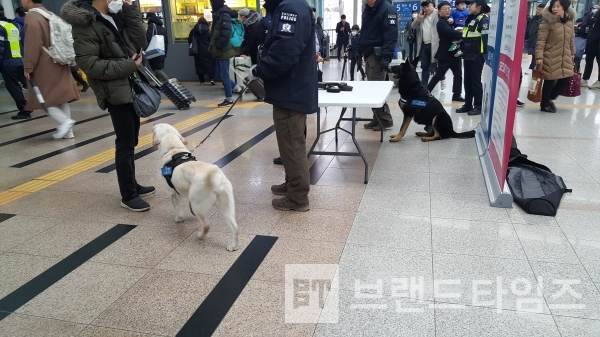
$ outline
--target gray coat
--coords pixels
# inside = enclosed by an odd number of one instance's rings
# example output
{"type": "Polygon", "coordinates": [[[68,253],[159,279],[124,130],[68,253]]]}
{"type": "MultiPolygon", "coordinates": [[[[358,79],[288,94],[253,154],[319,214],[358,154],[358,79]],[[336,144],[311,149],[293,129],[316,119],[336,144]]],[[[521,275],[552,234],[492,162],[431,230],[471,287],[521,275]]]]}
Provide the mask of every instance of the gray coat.
{"type": "MultiPolygon", "coordinates": [[[[432,58],[431,63],[437,63],[437,59],[435,58],[439,45],[439,38],[437,30],[437,23],[439,20],[439,16],[437,10],[435,10],[429,15],[433,15],[432,32],[432,36],[433,36],[431,45],[432,47],[432,51],[431,56],[432,58]]],[[[422,24],[423,20],[419,20],[417,17],[412,23],[411,27],[416,30],[417,55],[420,55],[420,52],[423,41],[423,31],[422,24]]]]}

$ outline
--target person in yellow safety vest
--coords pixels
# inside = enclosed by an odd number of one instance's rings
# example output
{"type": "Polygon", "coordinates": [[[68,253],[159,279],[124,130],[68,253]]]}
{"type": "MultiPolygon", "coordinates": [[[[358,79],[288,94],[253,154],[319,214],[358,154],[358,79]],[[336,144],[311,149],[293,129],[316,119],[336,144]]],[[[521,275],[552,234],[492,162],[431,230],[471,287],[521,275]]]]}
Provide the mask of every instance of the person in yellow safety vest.
{"type": "Polygon", "coordinates": [[[469,5],[469,15],[465,23],[461,45],[461,50],[463,51],[464,67],[465,102],[463,106],[455,111],[458,113],[467,113],[472,116],[481,114],[482,100],[483,90],[481,80],[482,73],[485,62],[484,56],[486,51],[488,37],[487,33],[489,28],[489,18],[484,14],[489,13],[490,9],[485,0],[472,0],[469,5]]]}
{"type": "Polygon", "coordinates": [[[17,115],[13,116],[13,119],[24,119],[31,118],[31,111],[25,111],[26,100],[23,93],[22,84],[26,86],[26,80],[24,76],[24,68],[22,59],[20,39],[20,32],[17,26],[10,20],[5,17],[4,8],[0,5],[0,72],[5,82],[6,88],[16,104],[19,111],[17,115]]]}

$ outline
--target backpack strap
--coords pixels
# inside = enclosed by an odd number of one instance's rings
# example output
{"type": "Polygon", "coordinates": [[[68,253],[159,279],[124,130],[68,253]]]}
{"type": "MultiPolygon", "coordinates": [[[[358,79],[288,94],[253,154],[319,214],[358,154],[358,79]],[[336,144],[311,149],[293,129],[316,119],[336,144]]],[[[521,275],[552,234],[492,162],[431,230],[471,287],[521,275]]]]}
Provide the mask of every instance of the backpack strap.
{"type": "Polygon", "coordinates": [[[54,14],[48,12],[39,8],[33,8],[28,11],[30,12],[35,12],[43,16],[46,20],[50,20],[54,14]]]}

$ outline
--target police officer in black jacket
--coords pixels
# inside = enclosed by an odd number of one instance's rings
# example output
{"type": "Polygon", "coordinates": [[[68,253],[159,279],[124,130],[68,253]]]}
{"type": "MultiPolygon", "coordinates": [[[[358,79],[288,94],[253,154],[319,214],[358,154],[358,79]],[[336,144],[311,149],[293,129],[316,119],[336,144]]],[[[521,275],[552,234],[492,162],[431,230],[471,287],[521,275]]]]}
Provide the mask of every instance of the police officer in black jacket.
{"type": "MultiPolygon", "coordinates": [[[[362,28],[360,40],[360,49],[365,58],[367,79],[369,81],[384,81],[391,60],[393,56],[397,40],[398,30],[397,13],[395,8],[386,0],[366,0],[366,4],[362,16],[362,28]]],[[[386,103],[383,108],[372,109],[377,114],[381,122],[384,129],[390,129],[393,125],[393,120],[388,107],[386,103]]],[[[365,128],[377,131],[381,130],[376,120],[374,120],[364,125],[365,128]]]]}
{"type": "Polygon", "coordinates": [[[465,104],[455,112],[459,113],[467,113],[472,116],[481,114],[482,99],[483,91],[481,79],[484,63],[484,57],[487,47],[489,23],[489,19],[485,14],[491,11],[485,0],[472,0],[469,6],[469,15],[465,23],[462,37],[461,50],[463,51],[464,69],[465,104]]]}
{"type": "Polygon", "coordinates": [[[272,193],[285,196],[272,202],[273,207],[280,210],[308,211],[309,207],[308,193],[310,188],[308,162],[306,155],[306,140],[304,134],[306,126],[307,115],[318,111],[317,78],[317,70],[315,64],[316,49],[315,44],[315,24],[311,8],[305,1],[291,0],[266,0],[264,7],[272,16],[272,25],[266,37],[261,58],[257,67],[252,69],[252,74],[263,79],[266,93],[265,101],[273,105],[273,116],[280,155],[286,174],[285,183],[271,186],[272,193]]]}
{"type": "Polygon", "coordinates": [[[462,62],[460,55],[456,55],[456,51],[449,51],[454,41],[461,41],[462,33],[456,30],[448,21],[451,11],[451,4],[447,1],[443,1],[438,4],[438,9],[439,19],[437,23],[437,30],[439,38],[439,46],[435,57],[438,61],[438,68],[435,74],[428,83],[427,88],[430,92],[434,89],[438,82],[444,78],[447,71],[450,69],[453,75],[453,92],[452,101],[462,102],[466,101],[462,97],[462,62]]]}

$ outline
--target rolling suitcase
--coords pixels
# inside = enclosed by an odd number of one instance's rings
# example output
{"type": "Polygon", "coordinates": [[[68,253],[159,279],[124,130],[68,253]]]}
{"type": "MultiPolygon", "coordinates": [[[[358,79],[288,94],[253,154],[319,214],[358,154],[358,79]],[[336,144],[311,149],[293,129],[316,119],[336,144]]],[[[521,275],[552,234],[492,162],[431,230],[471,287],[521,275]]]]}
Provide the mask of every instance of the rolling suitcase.
{"type": "MultiPolygon", "coordinates": [[[[248,90],[259,100],[264,100],[265,96],[265,92],[264,85],[263,81],[259,78],[256,78],[250,81],[248,75],[245,76],[243,80],[243,85],[247,87],[248,90]]],[[[235,74],[240,77],[245,74],[240,73],[236,70],[234,70],[235,74]]]]}
{"type": "Polygon", "coordinates": [[[242,57],[235,57],[230,60],[230,79],[240,86],[245,85],[244,81],[250,74],[249,72],[252,65],[252,61],[251,61],[250,57],[246,58],[242,57]]]}
{"type": "Polygon", "coordinates": [[[142,67],[142,73],[145,77],[154,82],[162,93],[170,99],[173,103],[179,110],[183,110],[188,109],[191,103],[196,101],[195,97],[194,97],[189,90],[179,83],[177,79],[170,79],[167,81],[161,83],[150,69],[146,67],[142,67]]]}

